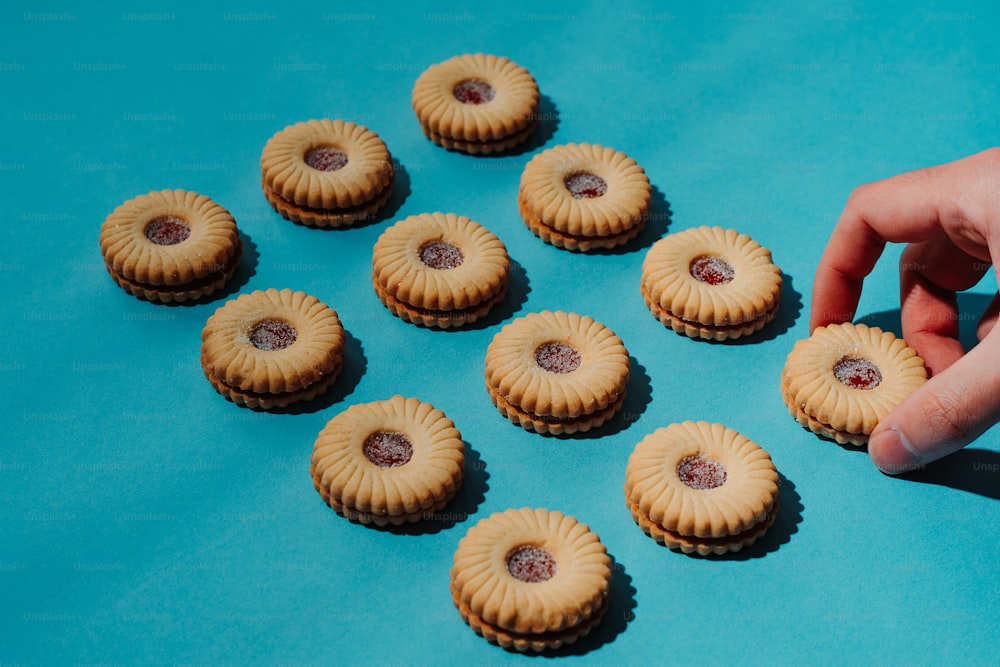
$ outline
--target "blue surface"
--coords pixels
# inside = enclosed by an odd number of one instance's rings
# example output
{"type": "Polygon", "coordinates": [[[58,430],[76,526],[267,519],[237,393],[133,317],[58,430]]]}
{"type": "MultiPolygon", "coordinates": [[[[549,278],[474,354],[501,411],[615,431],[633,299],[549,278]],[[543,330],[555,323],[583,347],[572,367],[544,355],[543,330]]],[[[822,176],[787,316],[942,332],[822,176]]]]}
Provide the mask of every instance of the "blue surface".
{"type": "MultiPolygon", "coordinates": [[[[557,656],[568,663],[978,663],[998,660],[1000,447],[993,430],[964,452],[903,480],[880,475],[863,454],[814,437],[789,418],[778,392],[778,376],[794,340],[806,335],[812,275],[826,238],[851,189],[860,183],[970,154],[999,141],[996,3],[856,3],[630,4],[506,2],[501,10],[475,4],[377,5],[262,3],[211,9],[208,3],[64,5],[18,2],[0,8],[0,211],[0,272],[4,443],[0,460],[0,664],[262,664],[511,663],[529,660],[486,643],[460,620],[448,592],[448,570],[457,541],[478,518],[510,507],[543,506],[577,516],[600,534],[615,562],[612,607],[597,633],[557,656]],[[778,521],[760,544],[734,558],[694,558],[661,548],[633,524],[621,494],[626,460],[636,442],[657,427],[682,419],[708,419],[739,430],[769,450],[783,478],[778,521]],[[453,418],[469,446],[464,489],[441,520],[412,530],[377,530],[348,522],[321,504],[307,472],[314,439],[326,421],[352,403],[383,399],[396,392],[430,401],[453,418]],[[548,307],[588,313],[617,331],[633,356],[634,376],[623,414],[597,437],[547,438],[515,428],[493,409],[481,380],[484,349],[503,322],[548,307]],[[198,357],[201,327],[226,297],[272,286],[310,291],[337,309],[350,335],[346,372],[326,398],[305,408],[275,415],[242,409],[218,397],[202,375],[198,357]],[[394,318],[378,302],[369,283],[371,245],[391,220],[434,209],[469,215],[500,235],[516,264],[510,296],[482,327],[450,332],[423,330],[394,318]],[[770,248],[786,279],[779,321],[747,343],[720,345],[694,342],[666,330],[646,311],[637,288],[643,253],[660,235],[704,224],[736,227],[770,248]],[[248,242],[246,262],[226,295],[207,303],[173,308],[139,301],[113,285],[96,245],[101,222],[122,200],[163,187],[206,193],[233,212],[248,242]],[[403,169],[386,218],[355,229],[322,232],[286,222],[271,210],[260,192],[258,159],[265,140],[287,124],[319,116],[355,120],[378,131],[403,169]],[[600,143],[625,151],[646,168],[657,193],[651,224],[639,241],[621,252],[581,256],[544,245],[519,220],[515,201],[520,170],[534,152],[570,140],[600,143]],[[542,89],[544,121],[531,145],[510,156],[479,158],[446,151],[425,140],[408,103],[412,84],[425,66],[474,50],[506,55],[531,70],[542,89]]],[[[895,247],[868,282],[858,317],[899,332],[895,247]]],[[[966,342],[996,283],[992,277],[960,300],[966,342]]]]}

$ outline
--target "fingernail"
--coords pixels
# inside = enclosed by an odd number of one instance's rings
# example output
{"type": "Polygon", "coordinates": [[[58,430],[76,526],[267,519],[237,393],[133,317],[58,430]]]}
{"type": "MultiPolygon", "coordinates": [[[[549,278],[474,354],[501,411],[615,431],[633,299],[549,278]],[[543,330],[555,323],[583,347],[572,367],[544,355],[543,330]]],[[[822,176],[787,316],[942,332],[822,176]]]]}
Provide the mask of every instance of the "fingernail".
{"type": "Polygon", "coordinates": [[[924,467],[923,458],[906,436],[898,427],[892,427],[875,434],[871,437],[868,444],[870,457],[875,465],[886,474],[895,475],[913,471],[924,467]]]}

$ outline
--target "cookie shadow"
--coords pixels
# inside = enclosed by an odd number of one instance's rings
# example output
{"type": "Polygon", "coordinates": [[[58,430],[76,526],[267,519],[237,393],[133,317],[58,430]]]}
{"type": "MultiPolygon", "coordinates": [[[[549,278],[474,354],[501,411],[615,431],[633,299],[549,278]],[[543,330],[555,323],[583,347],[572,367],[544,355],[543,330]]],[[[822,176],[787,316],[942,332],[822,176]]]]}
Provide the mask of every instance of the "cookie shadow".
{"type": "Polygon", "coordinates": [[[623,245],[612,248],[599,248],[588,251],[583,254],[600,255],[622,255],[648,249],[667,233],[672,217],[671,205],[662,192],[654,184],[652,188],[650,205],[645,224],[642,230],[636,237],[623,245]]]}
{"type": "Polygon", "coordinates": [[[1000,501],[1000,452],[976,448],[965,448],[912,472],[898,475],[899,479],[925,484],[943,486],[1000,501]]]}
{"type": "Polygon", "coordinates": [[[587,431],[565,434],[542,434],[558,439],[574,440],[597,439],[622,432],[628,428],[640,418],[652,400],[652,385],[651,378],[646,370],[635,357],[630,356],[630,371],[627,386],[627,393],[620,410],[608,421],[599,427],[593,428],[587,431]]]}
{"type": "Polygon", "coordinates": [[[635,609],[637,605],[635,598],[637,592],[632,579],[623,566],[612,554],[610,589],[608,607],[602,619],[589,633],[572,643],[556,649],[546,650],[536,655],[551,658],[570,656],[581,656],[592,652],[612,643],[626,631],[628,624],[635,616],[635,609]]]}
{"type": "Polygon", "coordinates": [[[374,224],[394,219],[404,203],[411,193],[411,181],[407,167],[394,156],[393,161],[395,172],[393,190],[385,206],[367,220],[366,225],[374,224]]]}
{"type": "Polygon", "coordinates": [[[787,477],[779,472],[779,487],[778,512],[771,527],[754,543],[737,551],[719,555],[711,554],[704,556],[696,554],[686,554],[692,558],[713,561],[745,561],[760,558],[777,551],[781,546],[790,542],[792,536],[798,531],[798,527],[802,520],[803,504],[795,486],[787,477]]]}
{"type": "Polygon", "coordinates": [[[343,365],[339,375],[332,385],[327,391],[311,400],[293,404],[283,408],[270,409],[266,411],[277,414],[310,414],[322,411],[342,402],[354,392],[364,374],[367,367],[367,360],[361,343],[350,331],[345,330],[345,349],[343,365]]]}
{"type": "Polygon", "coordinates": [[[792,276],[782,272],[782,286],[778,309],[773,320],[766,325],[760,330],[750,335],[733,340],[717,341],[705,341],[714,344],[737,346],[753,345],[774,340],[791,330],[800,316],[803,308],[803,296],[794,286],[792,276]]]}
{"type": "Polygon", "coordinates": [[[236,268],[231,278],[219,289],[198,299],[179,302],[157,303],[154,305],[181,308],[203,305],[231,298],[242,290],[255,274],[259,261],[259,252],[257,246],[243,230],[238,230],[238,234],[242,247],[240,263],[236,268]]]}
{"type": "Polygon", "coordinates": [[[465,467],[462,483],[454,498],[443,508],[427,515],[420,521],[400,526],[392,526],[378,527],[373,524],[364,524],[369,527],[389,532],[394,534],[414,536],[434,534],[450,529],[459,524],[467,521],[476,514],[485,499],[489,486],[488,481],[490,477],[480,453],[465,442],[465,467]]]}
{"type": "Polygon", "coordinates": [[[486,315],[462,326],[440,329],[441,331],[453,333],[457,332],[481,330],[493,327],[511,318],[520,311],[526,302],[531,290],[526,271],[521,263],[511,259],[508,280],[507,292],[503,300],[495,305],[486,315]]]}

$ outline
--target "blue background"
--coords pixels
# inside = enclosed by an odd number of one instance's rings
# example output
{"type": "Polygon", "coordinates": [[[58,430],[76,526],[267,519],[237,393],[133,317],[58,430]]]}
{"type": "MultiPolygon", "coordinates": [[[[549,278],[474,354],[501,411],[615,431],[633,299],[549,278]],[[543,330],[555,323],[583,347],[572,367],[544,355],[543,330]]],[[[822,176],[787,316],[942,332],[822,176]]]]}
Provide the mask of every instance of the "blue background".
{"type": "MultiPolygon", "coordinates": [[[[461,621],[448,591],[448,571],[457,542],[478,518],[509,507],[542,506],[574,515],[598,532],[614,559],[613,599],[607,617],[595,634],[558,655],[568,663],[703,662],[715,663],[974,662],[998,659],[1000,450],[993,430],[961,453],[901,480],[880,475],[862,452],[819,439],[798,426],[782,405],[777,379],[794,340],[806,336],[813,273],[828,234],[852,188],[861,183],[970,154],[997,143],[1000,66],[996,3],[695,3],[518,3],[482,4],[210,3],[8,3],[0,12],[0,247],[2,416],[5,434],[0,457],[0,664],[159,664],[504,663],[530,660],[486,643],[461,621]],[[659,426],[683,419],[707,419],[738,429],[770,451],[782,478],[778,522],[756,546],[731,558],[692,558],[660,547],[633,525],[622,495],[626,459],[637,441],[659,426]],[[314,439],[327,420],[350,405],[397,393],[429,400],[452,418],[469,446],[464,489],[438,521],[404,530],[379,530],[348,522],[321,503],[307,472],[314,439]],[[546,307],[588,313],[619,333],[632,355],[634,372],[623,414],[594,437],[547,438],[515,428],[492,407],[482,381],[483,351],[502,323],[546,307]],[[200,328],[226,297],[268,287],[303,289],[337,308],[349,334],[347,368],[330,393],[314,404],[277,414],[244,410],[220,398],[201,374],[200,328]],[[644,309],[638,286],[643,252],[664,234],[705,224],[735,227],[770,248],[786,279],[779,319],[760,335],[739,344],[698,343],[669,332],[644,309]],[[448,332],[419,329],[388,314],[370,288],[370,247],[392,220],[435,209],[469,215],[502,237],[515,264],[510,295],[480,327],[448,332]],[[170,307],[139,301],[116,286],[104,270],[96,238],[105,216],[127,198],[167,187],[207,193],[234,214],[247,242],[244,264],[226,293],[206,303],[170,307]],[[356,228],[324,232],[289,223],[271,210],[260,191],[259,154],[267,138],[287,124],[320,117],[351,119],[379,132],[400,164],[396,193],[380,221],[356,228]],[[600,143],[627,152],[646,169],[656,193],[649,229],[623,252],[582,255],[547,246],[529,233],[516,212],[520,169],[538,150],[569,141],[600,143]],[[533,72],[543,96],[543,123],[529,145],[507,156],[477,157],[445,151],[425,139],[410,107],[411,86],[423,68],[452,56],[477,51],[506,55],[533,72]]],[[[897,248],[890,248],[866,286],[858,319],[899,332],[897,248]]],[[[964,341],[973,345],[976,319],[997,286],[993,276],[959,300],[964,341]]]]}

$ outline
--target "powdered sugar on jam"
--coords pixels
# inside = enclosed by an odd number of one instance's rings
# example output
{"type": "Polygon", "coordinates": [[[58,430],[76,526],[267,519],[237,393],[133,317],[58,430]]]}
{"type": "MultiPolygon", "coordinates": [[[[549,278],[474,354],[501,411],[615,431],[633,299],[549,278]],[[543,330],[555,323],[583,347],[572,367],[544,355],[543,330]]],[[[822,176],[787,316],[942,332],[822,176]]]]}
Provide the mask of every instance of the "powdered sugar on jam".
{"type": "Polygon", "coordinates": [[[164,246],[175,245],[184,241],[190,236],[190,228],[187,223],[179,218],[172,216],[161,216],[149,222],[144,229],[144,233],[147,239],[156,244],[164,246]]]}
{"type": "Polygon", "coordinates": [[[514,578],[527,583],[539,583],[549,580],[556,574],[557,564],[552,554],[547,550],[539,546],[531,545],[522,545],[509,552],[506,558],[506,566],[508,571],[514,578]]]}
{"type": "Polygon", "coordinates": [[[865,390],[873,389],[880,385],[883,379],[880,369],[874,362],[859,356],[845,356],[836,363],[833,370],[835,376],[842,384],[856,389],[865,390]]]}
{"type": "Polygon", "coordinates": [[[732,265],[724,259],[717,257],[708,256],[695,259],[690,266],[690,272],[697,280],[710,285],[722,285],[731,282],[735,276],[735,271],[732,265]]]}
{"type": "Polygon", "coordinates": [[[561,374],[570,373],[576,370],[582,364],[582,355],[570,345],[559,342],[551,342],[540,345],[535,352],[535,360],[537,365],[548,372],[561,374]]]}
{"type": "Polygon", "coordinates": [[[378,431],[368,436],[363,445],[364,456],[371,462],[381,468],[386,469],[401,466],[409,462],[412,457],[413,451],[412,443],[402,432],[378,431]]]}
{"type": "Polygon", "coordinates": [[[433,241],[425,244],[420,248],[419,253],[421,261],[430,268],[444,270],[456,268],[462,264],[464,260],[464,256],[461,250],[457,247],[442,241],[433,241]]]}
{"type": "Polygon", "coordinates": [[[488,82],[473,79],[460,82],[453,90],[453,94],[456,99],[465,104],[480,105],[492,101],[495,96],[495,90],[488,82]]]}
{"type": "Polygon", "coordinates": [[[257,348],[264,351],[275,351],[285,349],[294,343],[297,338],[297,333],[294,327],[286,322],[278,320],[264,320],[254,325],[248,336],[250,342],[257,348]]]}
{"type": "Polygon", "coordinates": [[[677,467],[677,474],[680,480],[688,487],[699,490],[707,490],[720,487],[726,482],[727,474],[724,466],[719,462],[701,455],[685,458],[677,467]]]}
{"type": "Polygon", "coordinates": [[[348,156],[345,152],[329,147],[318,147],[309,150],[305,156],[305,162],[314,169],[322,171],[336,171],[341,169],[347,165],[349,160],[348,156]]]}
{"type": "Polygon", "coordinates": [[[596,175],[589,172],[576,172],[566,177],[564,181],[565,186],[575,199],[602,197],[608,190],[607,184],[603,179],[596,175]]]}

